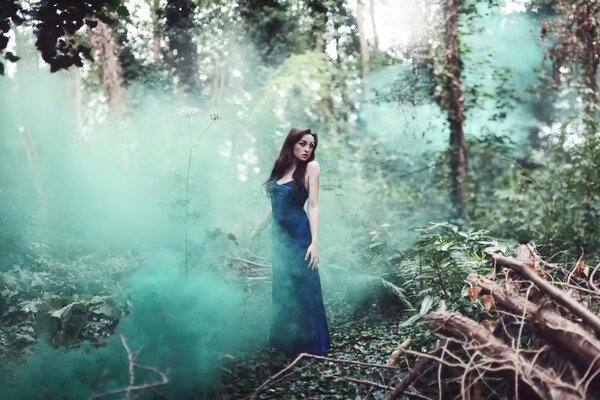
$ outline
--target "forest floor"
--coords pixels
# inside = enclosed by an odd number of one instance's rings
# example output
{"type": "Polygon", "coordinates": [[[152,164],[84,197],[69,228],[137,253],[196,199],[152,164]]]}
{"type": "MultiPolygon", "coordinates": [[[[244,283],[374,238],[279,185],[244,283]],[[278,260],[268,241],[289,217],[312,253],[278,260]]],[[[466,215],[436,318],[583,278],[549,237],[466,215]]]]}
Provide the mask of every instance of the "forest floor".
{"type": "MultiPolygon", "coordinates": [[[[123,249],[112,249],[101,254],[89,247],[67,246],[59,251],[49,246],[36,243],[19,243],[5,240],[0,246],[0,376],[5,382],[12,378],[12,367],[28,359],[39,340],[45,340],[51,347],[68,349],[77,347],[86,340],[99,347],[114,333],[121,319],[126,317],[129,311],[128,299],[119,282],[144,265],[144,254],[123,249]]],[[[410,335],[427,335],[425,327],[410,326],[399,329],[400,321],[407,318],[393,306],[389,308],[377,303],[378,299],[367,298],[359,305],[348,303],[346,296],[327,292],[326,304],[331,336],[331,350],[325,355],[330,358],[378,364],[386,364],[393,350],[410,335]]],[[[284,377],[257,394],[260,399],[384,399],[384,390],[351,382],[347,378],[371,381],[391,385],[398,381],[398,376],[408,371],[406,359],[400,361],[400,368],[393,370],[306,359],[302,361],[284,377]]],[[[221,354],[218,366],[220,378],[208,391],[208,398],[223,399],[242,399],[250,395],[266,380],[290,364],[296,357],[279,354],[268,348],[266,342],[266,326],[269,298],[269,281],[262,281],[246,294],[243,313],[249,319],[247,329],[256,329],[259,337],[238,352],[221,354]]]]}
{"type": "MultiPolygon", "coordinates": [[[[401,324],[415,313],[402,312],[402,305],[398,298],[382,296],[375,285],[373,292],[364,294],[360,301],[350,300],[352,287],[346,287],[338,276],[336,290],[324,293],[330,333],[331,349],[324,356],[328,358],[381,365],[386,365],[392,353],[401,343],[410,338],[414,347],[422,346],[421,350],[427,351],[429,345],[435,341],[423,321],[406,325],[401,324]]],[[[390,392],[383,389],[350,381],[350,379],[374,382],[384,385],[395,386],[414,364],[414,356],[404,356],[399,360],[397,369],[364,366],[332,361],[305,358],[255,395],[257,399],[383,399],[390,392]]],[[[215,398],[228,400],[249,398],[263,383],[290,365],[296,359],[296,355],[283,355],[268,347],[266,326],[257,328],[255,319],[248,322],[249,329],[263,333],[264,338],[238,354],[224,354],[221,370],[221,380],[214,394],[215,398]]],[[[247,315],[264,315],[263,321],[268,321],[268,291],[263,289],[253,291],[263,297],[257,299],[249,295],[254,301],[245,305],[247,315]]],[[[322,280],[328,288],[331,276],[322,272],[322,280]]]]}
{"type": "MultiPolygon", "coordinates": [[[[398,371],[407,372],[406,364],[397,370],[392,370],[326,361],[304,359],[280,379],[259,393],[256,398],[261,399],[382,399],[386,396],[383,389],[351,382],[347,378],[376,382],[388,385],[392,382],[397,382],[398,371]]],[[[397,321],[390,319],[386,320],[380,319],[364,318],[360,320],[337,324],[330,327],[331,341],[331,349],[325,356],[336,359],[347,360],[386,365],[393,351],[403,340],[397,321]]],[[[258,346],[240,357],[229,357],[223,367],[222,386],[219,391],[218,398],[225,399],[241,399],[251,395],[261,384],[293,362],[296,357],[279,354],[264,347],[258,346]]]]}

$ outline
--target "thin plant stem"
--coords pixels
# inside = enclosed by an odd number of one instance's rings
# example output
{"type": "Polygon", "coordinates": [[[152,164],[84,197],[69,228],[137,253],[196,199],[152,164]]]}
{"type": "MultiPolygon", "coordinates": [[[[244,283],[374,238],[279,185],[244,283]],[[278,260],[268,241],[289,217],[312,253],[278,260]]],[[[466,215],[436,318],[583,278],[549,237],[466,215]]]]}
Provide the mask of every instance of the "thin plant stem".
{"type": "Polygon", "coordinates": [[[185,216],[184,220],[185,228],[185,274],[187,278],[189,270],[189,231],[188,227],[189,217],[189,205],[190,201],[189,190],[189,184],[191,165],[193,149],[192,143],[191,132],[191,118],[192,117],[188,116],[188,128],[189,146],[188,163],[186,181],[186,188],[185,211],[185,216]]]}

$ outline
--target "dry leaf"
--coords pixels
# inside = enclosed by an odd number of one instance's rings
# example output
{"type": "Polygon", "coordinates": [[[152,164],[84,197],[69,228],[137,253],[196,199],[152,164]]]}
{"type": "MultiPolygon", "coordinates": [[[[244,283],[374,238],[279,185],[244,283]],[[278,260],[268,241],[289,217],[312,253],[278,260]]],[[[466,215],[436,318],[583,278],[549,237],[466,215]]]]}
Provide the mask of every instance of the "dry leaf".
{"type": "Polygon", "coordinates": [[[492,333],[495,331],[496,326],[498,322],[498,320],[488,320],[486,319],[481,322],[482,325],[492,333]]]}
{"type": "Polygon", "coordinates": [[[482,289],[481,287],[475,286],[473,287],[469,287],[467,290],[468,295],[472,302],[475,302],[479,295],[482,289]]]}
{"type": "Polygon", "coordinates": [[[529,269],[536,270],[536,268],[535,263],[534,263],[529,262],[525,263],[525,266],[529,268],[529,269]]]}
{"type": "Polygon", "coordinates": [[[583,269],[585,265],[585,263],[583,259],[583,253],[582,255],[579,259],[571,272],[571,275],[578,276],[578,277],[582,275],[583,269]]]}
{"type": "Polygon", "coordinates": [[[490,295],[484,295],[482,298],[482,302],[484,306],[484,307],[488,312],[493,306],[494,308],[495,304],[493,297],[490,295]]]}
{"type": "Polygon", "coordinates": [[[363,353],[365,352],[364,348],[361,346],[357,344],[356,343],[353,347],[357,350],[363,353]]]}

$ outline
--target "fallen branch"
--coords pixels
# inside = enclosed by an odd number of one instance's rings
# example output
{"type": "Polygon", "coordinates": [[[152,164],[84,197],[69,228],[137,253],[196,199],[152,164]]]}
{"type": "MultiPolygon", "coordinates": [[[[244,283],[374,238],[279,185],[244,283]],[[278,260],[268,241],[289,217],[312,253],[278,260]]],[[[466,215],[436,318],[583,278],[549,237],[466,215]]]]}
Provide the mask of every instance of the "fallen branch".
{"type": "Polygon", "coordinates": [[[426,372],[433,363],[435,357],[440,353],[448,341],[442,339],[436,348],[432,351],[430,353],[433,357],[421,358],[402,380],[398,384],[393,390],[391,394],[385,400],[394,400],[398,398],[417,380],[426,372]]]}
{"type": "MultiPolygon", "coordinates": [[[[571,280],[576,284],[578,289],[584,290],[588,294],[598,297],[600,297],[600,291],[593,283],[592,276],[593,278],[593,271],[589,282],[583,278],[578,276],[574,276],[573,273],[567,270],[562,266],[550,263],[542,259],[535,247],[529,244],[522,244],[517,247],[516,252],[519,260],[525,263],[536,263],[548,269],[559,272],[567,278],[567,285],[569,280],[571,280]]],[[[578,262],[582,261],[583,253],[578,262]]]]}
{"type": "Polygon", "coordinates": [[[229,256],[225,258],[227,259],[226,260],[238,261],[239,262],[257,267],[266,269],[270,268],[270,265],[260,263],[238,257],[229,256]]]}
{"type": "Polygon", "coordinates": [[[591,332],[587,331],[577,324],[563,317],[556,311],[543,308],[511,291],[496,284],[489,279],[473,273],[468,278],[468,282],[474,286],[482,289],[482,293],[488,293],[493,297],[495,304],[515,314],[529,314],[531,319],[533,319],[538,330],[542,333],[541,337],[549,340],[554,348],[580,366],[584,371],[591,367],[600,369],[600,341],[591,332]]]}
{"type": "Polygon", "coordinates": [[[591,274],[590,273],[589,282],[590,286],[596,291],[600,293],[600,289],[594,284],[593,279],[596,272],[600,266],[600,264],[598,264],[593,270],[591,274]]]}
{"type": "MultiPolygon", "coordinates": [[[[529,398],[537,398],[541,400],[553,398],[566,400],[585,399],[585,393],[580,387],[564,381],[551,370],[538,364],[534,365],[500,340],[492,335],[490,331],[481,325],[459,313],[441,312],[436,312],[427,316],[431,331],[443,337],[449,337],[462,343],[465,350],[472,353],[472,357],[478,357],[477,368],[482,371],[494,371],[504,375],[506,379],[518,379],[519,387],[525,389],[529,398]]],[[[465,362],[463,367],[466,369],[470,366],[465,362]]]]}
{"type": "Polygon", "coordinates": [[[568,309],[578,316],[594,330],[600,336],[600,319],[585,307],[571,298],[568,294],[553,286],[536,274],[529,266],[510,257],[506,257],[495,253],[487,253],[496,264],[508,267],[515,270],[532,282],[552,299],[568,309]]]}
{"type": "Polygon", "coordinates": [[[140,350],[133,352],[129,349],[124,337],[120,334],[121,341],[127,353],[128,359],[129,382],[129,386],[100,393],[91,395],[89,399],[92,400],[107,396],[126,392],[126,398],[130,398],[130,394],[131,392],[149,389],[168,384],[169,381],[167,376],[161,371],[158,368],[145,366],[135,362],[135,359],[139,353],[140,350]],[[135,367],[142,369],[155,372],[161,377],[161,381],[148,382],[136,385],[133,384],[135,379],[134,370],[135,367]]]}

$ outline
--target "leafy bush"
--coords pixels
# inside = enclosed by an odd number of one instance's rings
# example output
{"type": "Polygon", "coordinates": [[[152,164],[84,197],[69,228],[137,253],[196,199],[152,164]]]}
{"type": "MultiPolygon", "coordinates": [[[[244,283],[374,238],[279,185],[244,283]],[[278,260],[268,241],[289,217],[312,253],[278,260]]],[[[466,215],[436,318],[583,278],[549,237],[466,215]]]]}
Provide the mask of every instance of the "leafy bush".
{"type": "Polygon", "coordinates": [[[465,280],[470,273],[489,273],[489,266],[485,259],[485,251],[491,251],[506,252],[507,246],[488,236],[486,231],[469,229],[463,232],[459,227],[446,222],[432,224],[428,227],[413,229],[421,235],[416,242],[417,251],[415,257],[400,265],[399,273],[403,275],[403,289],[409,298],[414,299],[413,304],[420,304],[420,308],[417,314],[407,320],[404,324],[410,324],[437,307],[439,307],[443,300],[447,309],[460,311],[466,315],[475,316],[479,312],[479,308],[474,306],[467,297],[465,280]]]}

